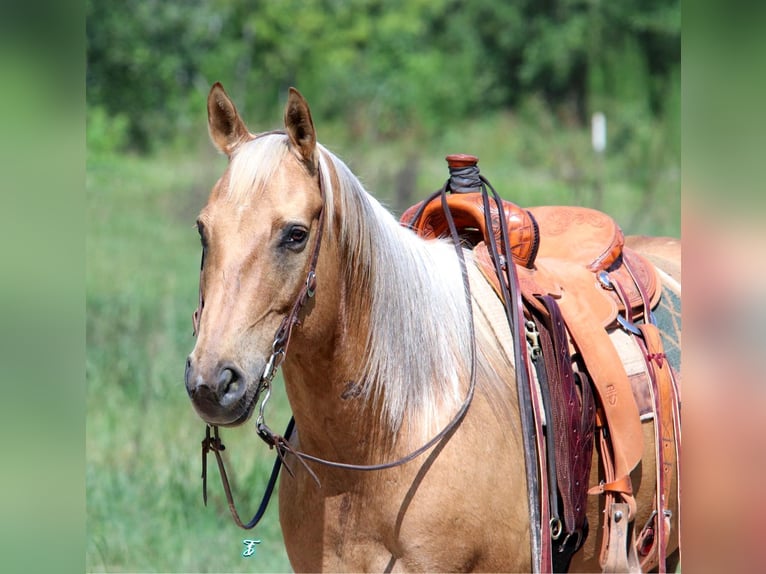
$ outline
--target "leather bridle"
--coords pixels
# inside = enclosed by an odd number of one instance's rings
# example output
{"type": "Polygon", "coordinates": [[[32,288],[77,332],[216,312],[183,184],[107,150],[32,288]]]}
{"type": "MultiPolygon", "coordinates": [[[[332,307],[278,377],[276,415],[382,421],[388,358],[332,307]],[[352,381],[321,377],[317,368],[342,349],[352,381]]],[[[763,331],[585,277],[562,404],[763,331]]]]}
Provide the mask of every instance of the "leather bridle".
{"type": "MultiPolygon", "coordinates": [[[[259,408],[256,424],[258,435],[271,448],[275,448],[277,455],[267,487],[258,510],[246,525],[240,518],[235,505],[221,452],[226,449],[220,438],[217,425],[207,425],[205,437],[202,442],[202,460],[203,502],[207,501],[206,461],[208,452],[212,451],[215,455],[228,505],[235,523],[242,528],[250,529],[257,525],[264,514],[282,465],[291,476],[295,475],[285,461],[285,455],[292,453],[319,485],[319,480],[306,461],[310,461],[334,468],[358,471],[374,471],[388,469],[403,465],[422,455],[453,432],[463,419],[473,399],[476,383],[476,354],[472,305],[466,264],[457,229],[451,217],[447,217],[452,238],[461,267],[471,330],[471,367],[469,387],[464,401],[449,423],[427,442],[407,455],[393,461],[378,464],[360,465],[327,460],[295,449],[289,441],[294,425],[294,417],[290,420],[284,435],[275,434],[264,421],[264,409],[270,397],[272,382],[286,356],[293,328],[300,323],[300,314],[307,301],[314,296],[317,284],[316,269],[323,236],[325,215],[324,206],[325,196],[321,166],[317,170],[322,205],[318,217],[317,231],[309,262],[307,277],[289,313],[285,316],[275,334],[272,345],[272,352],[259,382],[256,396],[265,393],[259,408]]],[[[201,291],[199,306],[193,315],[194,331],[196,335],[203,306],[203,297],[201,291]]],[[[450,214],[446,201],[446,195],[449,185],[449,180],[441,190],[445,212],[450,214]]]]}

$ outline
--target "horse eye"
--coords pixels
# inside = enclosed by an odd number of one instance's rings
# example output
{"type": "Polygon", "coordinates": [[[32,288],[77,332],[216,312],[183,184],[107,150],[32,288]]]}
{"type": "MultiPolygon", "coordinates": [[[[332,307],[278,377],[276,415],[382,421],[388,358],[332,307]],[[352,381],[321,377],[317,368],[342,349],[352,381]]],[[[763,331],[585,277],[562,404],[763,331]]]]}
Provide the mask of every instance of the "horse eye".
{"type": "Polygon", "coordinates": [[[283,246],[295,250],[297,250],[303,247],[308,236],[308,230],[302,226],[296,225],[292,225],[285,230],[282,242],[283,246]]]}
{"type": "Polygon", "coordinates": [[[299,243],[303,242],[306,238],[308,234],[306,230],[301,228],[294,228],[290,231],[289,238],[293,243],[299,243]]]}

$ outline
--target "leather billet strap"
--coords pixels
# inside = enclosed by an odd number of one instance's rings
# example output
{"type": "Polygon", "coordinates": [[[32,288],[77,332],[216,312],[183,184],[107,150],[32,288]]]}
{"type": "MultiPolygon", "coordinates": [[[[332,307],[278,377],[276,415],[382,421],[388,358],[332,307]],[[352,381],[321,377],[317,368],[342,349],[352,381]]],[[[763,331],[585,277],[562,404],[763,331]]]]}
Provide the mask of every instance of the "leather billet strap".
{"type": "Polygon", "coordinates": [[[629,519],[630,509],[628,504],[615,502],[606,507],[605,524],[608,524],[608,542],[606,546],[607,551],[604,556],[602,567],[604,572],[617,573],[631,573],[640,574],[641,570],[632,540],[633,524],[629,519]]]}
{"type": "MultiPolygon", "coordinates": [[[[650,383],[649,388],[653,403],[656,471],[654,510],[650,519],[638,535],[636,544],[642,567],[648,569],[656,566],[661,574],[666,571],[666,554],[672,523],[672,514],[669,508],[670,502],[670,494],[674,476],[678,481],[679,437],[677,431],[678,396],[672,370],[665,354],[660,331],[657,327],[651,309],[650,299],[641,281],[637,279],[635,271],[627,260],[625,266],[638,289],[642,298],[644,323],[634,326],[637,335],[636,339],[644,355],[650,383]]],[[[680,496],[678,502],[680,508],[680,496]]]]}

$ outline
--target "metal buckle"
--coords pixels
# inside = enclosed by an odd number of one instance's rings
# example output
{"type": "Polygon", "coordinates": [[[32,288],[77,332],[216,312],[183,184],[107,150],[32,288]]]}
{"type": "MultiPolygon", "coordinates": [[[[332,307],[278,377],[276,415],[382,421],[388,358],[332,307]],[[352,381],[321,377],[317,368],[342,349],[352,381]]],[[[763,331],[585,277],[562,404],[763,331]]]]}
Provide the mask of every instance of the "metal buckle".
{"type": "Polygon", "coordinates": [[[574,546],[574,551],[578,550],[582,542],[582,531],[578,529],[573,532],[567,534],[561,545],[559,547],[558,552],[563,553],[571,537],[577,535],[577,540],[574,546]]]}
{"type": "Polygon", "coordinates": [[[643,337],[642,333],[634,323],[630,322],[622,315],[618,314],[617,317],[617,322],[627,331],[633,334],[638,336],[643,337]]]}
{"type": "Polygon", "coordinates": [[[607,272],[602,270],[597,274],[597,278],[602,288],[609,290],[615,290],[614,286],[607,272]]]}
{"type": "Polygon", "coordinates": [[[539,332],[534,321],[530,320],[525,321],[525,328],[528,351],[532,360],[538,360],[542,354],[542,350],[540,345],[539,332]]]}
{"type": "MultiPolygon", "coordinates": [[[[642,333],[635,324],[627,320],[628,319],[618,313],[616,319],[620,326],[628,332],[638,336],[643,336],[642,333]]],[[[605,289],[605,290],[616,291],[615,287],[607,272],[602,270],[597,274],[597,278],[601,287],[605,289]]],[[[650,316],[653,320],[651,313],[649,310],[650,316]]]]}
{"type": "Polygon", "coordinates": [[[272,353],[267,363],[261,376],[261,382],[271,383],[276,374],[276,372],[283,361],[285,356],[285,352],[284,349],[278,349],[272,353]]]}
{"type": "Polygon", "coordinates": [[[306,294],[310,299],[314,296],[316,288],[316,274],[314,270],[310,270],[307,276],[306,283],[306,294]]]}

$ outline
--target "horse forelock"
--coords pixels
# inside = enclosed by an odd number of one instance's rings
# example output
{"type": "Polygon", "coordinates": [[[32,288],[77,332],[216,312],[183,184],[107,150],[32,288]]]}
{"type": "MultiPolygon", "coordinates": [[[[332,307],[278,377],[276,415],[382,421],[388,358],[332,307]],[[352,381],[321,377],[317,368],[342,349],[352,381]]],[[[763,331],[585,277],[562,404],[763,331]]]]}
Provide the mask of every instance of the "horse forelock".
{"type": "MultiPolygon", "coordinates": [[[[261,197],[267,187],[267,183],[273,179],[283,163],[291,157],[289,140],[288,136],[280,132],[270,132],[258,136],[242,144],[233,156],[222,181],[221,194],[225,201],[237,204],[251,203],[261,197]]],[[[326,216],[326,227],[333,226],[333,196],[331,184],[325,168],[323,186],[325,193],[324,201],[326,216]]],[[[318,192],[318,188],[309,190],[311,193],[318,192]]]]}
{"type": "Polygon", "coordinates": [[[366,326],[366,333],[358,333],[365,341],[365,354],[358,380],[367,400],[378,407],[384,423],[396,431],[403,422],[415,423],[426,432],[432,432],[434,425],[444,424],[444,412],[450,416],[463,399],[469,370],[470,325],[461,272],[452,244],[441,241],[423,241],[398,223],[391,213],[369,194],[345,164],[320,145],[320,164],[326,177],[325,188],[329,188],[332,181],[337,183],[339,230],[338,242],[350,312],[363,315],[349,318],[352,323],[366,326]]]}
{"type": "Polygon", "coordinates": [[[289,151],[287,136],[280,134],[269,134],[260,136],[241,144],[232,157],[227,173],[228,185],[222,190],[224,199],[233,203],[241,204],[256,199],[264,190],[268,181],[272,178],[289,151]]]}

